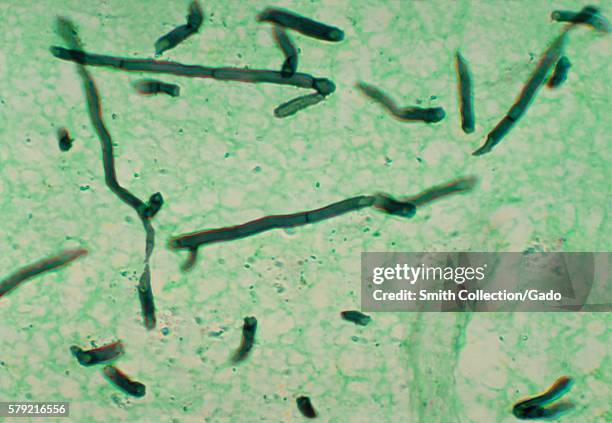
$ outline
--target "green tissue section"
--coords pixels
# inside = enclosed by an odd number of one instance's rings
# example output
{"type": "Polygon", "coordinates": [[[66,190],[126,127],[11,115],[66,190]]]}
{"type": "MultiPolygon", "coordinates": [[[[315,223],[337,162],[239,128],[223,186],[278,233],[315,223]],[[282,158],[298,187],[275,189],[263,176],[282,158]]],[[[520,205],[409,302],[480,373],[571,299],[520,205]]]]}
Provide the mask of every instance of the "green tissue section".
{"type": "MultiPolygon", "coordinates": [[[[0,273],[6,276],[27,264],[66,248],[85,247],[91,252],[66,268],[38,277],[0,300],[0,400],[71,401],[71,420],[87,422],[302,421],[294,399],[308,395],[323,422],[512,422],[511,406],[520,398],[542,392],[563,374],[577,381],[566,397],[578,407],[560,421],[611,422],[610,313],[459,314],[377,313],[365,328],[340,319],[340,311],[360,308],[360,252],[376,251],[610,251],[611,145],[610,107],[612,70],[611,38],[582,27],[572,31],[566,53],[573,65],[565,85],[556,90],[542,89],[528,113],[490,155],[471,157],[512,103],[561,25],[549,21],[553,9],[579,10],[585,4],[575,1],[280,1],[274,4],[342,28],[347,35],[342,43],[325,43],[291,32],[301,52],[299,71],[334,80],[338,90],[323,102],[286,119],[275,119],[272,111],[279,104],[309,91],[286,86],[153,76],[181,86],[181,97],[141,97],[131,88],[134,81],[151,75],[90,68],[102,98],[104,119],[114,141],[118,181],[143,200],[160,190],[166,202],[153,221],[158,241],[151,262],[153,288],[158,309],[158,328],[148,333],[142,323],[136,287],[144,255],[144,231],[133,210],[119,201],[104,184],[100,145],[87,114],[84,92],[74,64],[51,57],[49,45],[64,45],[55,31],[56,15],[73,18],[86,49],[101,54],[153,58],[155,39],[186,21],[188,1],[3,0],[0,4],[0,233],[0,273]],[[182,233],[243,223],[263,216],[314,209],[348,197],[382,191],[402,197],[470,173],[481,177],[475,191],[436,202],[408,221],[368,209],[290,231],[274,231],[238,241],[201,247],[197,264],[189,274],[178,268],[187,254],[168,250],[167,239],[182,233]],[[129,398],[106,382],[100,369],[80,367],[69,351],[70,345],[99,345],[122,338],[127,350],[116,366],[148,387],[144,399],[129,398]],[[444,106],[447,118],[435,125],[398,123],[353,86],[361,80],[386,90],[400,105],[444,106]],[[467,136],[460,130],[454,57],[458,47],[471,66],[475,88],[476,132],[467,136]],[[256,343],[248,360],[234,367],[230,357],[239,345],[244,316],[258,318],[256,343]],[[75,140],[71,151],[60,152],[55,130],[66,126],[75,140]]],[[[270,25],[257,23],[254,16],[268,4],[252,1],[202,1],[205,18],[201,31],[161,57],[182,63],[280,70],[283,58],[273,40],[270,25]]],[[[610,15],[611,3],[592,1],[610,15]]]]}

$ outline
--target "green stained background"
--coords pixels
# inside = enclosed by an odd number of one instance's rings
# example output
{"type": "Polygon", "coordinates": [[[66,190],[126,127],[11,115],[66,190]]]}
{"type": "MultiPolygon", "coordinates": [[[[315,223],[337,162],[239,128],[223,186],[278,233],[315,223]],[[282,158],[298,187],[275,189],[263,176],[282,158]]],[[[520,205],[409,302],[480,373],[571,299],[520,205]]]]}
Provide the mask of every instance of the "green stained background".
{"type": "MultiPolygon", "coordinates": [[[[289,87],[158,76],[181,86],[181,97],[143,97],[136,94],[130,84],[144,75],[90,67],[102,97],[105,122],[114,139],[117,174],[120,183],[142,199],[160,190],[167,202],[154,220],[158,242],[151,262],[159,327],[148,333],[142,325],[136,287],[144,254],[144,231],[134,211],[119,201],[104,184],[100,145],[88,117],[84,94],[75,65],[52,58],[49,45],[64,45],[54,29],[56,14],[72,17],[89,52],[132,57],[152,57],[155,39],[184,22],[189,1],[57,0],[0,1],[0,268],[5,275],[64,248],[86,247],[90,254],[66,268],[31,281],[0,300],[0,400],[71,401],[71,420],[152,422],[301,421],[294,398],[309,395],[323,422],[513,422],[511,408],[516,399],[543,391],[562,374],[574,377],[577,383],[567,396],[578,408],[560,420],[578,422],[611,422],[610,313],[438,314],[378,313],[365,329],[339,319],[340,310],[360,308],[360,252],[366,251],[610,251],[611,162],[610,129],[611,39],[584,27],[572,31],[566,52],[573,64],[566,84],[558,90],[543,89],[524,119],[491,154],[476,158],[470,155],[511,105],[544,50],[562,28],[549,20],[552,9],[579,9],[585,4],[575,1],[281,1],[274,3],[346,30],[345,42],[325,43],[292,33],[301,51],[299,71],[334,80],[338,90],[324,102],[285,120],[272,117],[275,106],[307,91],[289,87]],[[181,233],[242,223],[263,216],[312,209],[352,196],[383,191],[400,197],[470,173],[482,178],[476,191],[435,203],[408,221],[369,209],[289,232],[274,231],[239,241],[202,248],[196,268],[186,275],[178,269],[185,255],[167,250],[167,239],[181,233]],[[69,353],[69,345],[102,344],[120,338],[128,351],[116,364],[148,387],[144,399],[129,399],[105,381],[99,368],[82,368],[69,353]],[[403,105],[443,106],[448,117],[436,125],[408,124],[394,120],[354,88],[359,79],[381,87],[403,105]],[[458,47],[470,63],[475,85],[476,132],[468,137],[460,131],[454,59],[458,47]],[[228,360],[240,341],[243,317],[251,315],[259,320],[257,343],[249,360],[235,367],[228,360]],[[77,141],[67,154],[59,150],[55,130],[65,125],[77,141]]],[[[203,65],[279,69],[283,59],[266,24],[257,24],[254,16],[269,3],[249,1],[202,1],[206,17],[200,33],[164,55],[164,59],[203,65]]],[[[611,3],[590,1],[612,14],[611,3]]]]}

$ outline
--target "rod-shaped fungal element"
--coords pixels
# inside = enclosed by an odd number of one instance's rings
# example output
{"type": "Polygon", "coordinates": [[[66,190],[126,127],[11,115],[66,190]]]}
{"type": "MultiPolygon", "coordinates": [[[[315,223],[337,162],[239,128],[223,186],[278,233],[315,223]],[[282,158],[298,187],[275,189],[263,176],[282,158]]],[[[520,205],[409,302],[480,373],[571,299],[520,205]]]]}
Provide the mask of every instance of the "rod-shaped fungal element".
{"type": "Polygon", "coordinates": [[[458,50],[456,53],[456,66],[458,81],[459,100],[461,120],[461,126],[464,132],[468,134],[474,132],[475,128],[475,120],[473,98],[474,100],[473,86],[471,74],[468,63],[458,50]]]}
{"type": "Polygon", "coordinates": [[[180,88],[177,84],[166,83],[162,81],[151,79],[144,79],[138,81],[134,83],[134,87],[136,91],[140,94],[145,95],[153,95],[162,93],[168,95],[172,97],[178,97],[180,94],[180,88]]]}
{"type": "Polygon", "coordinates": [[[422,108],[420,107],[408,107],[399,109],[396,116],[399,120],[406,121],[421,121],[427,123],[437,123],[445,118],[445,110],[441,107],[422,108]]]}
{"type": "Polygon", "coordinates": [[[503,139],[519,120],[527,111],[540,88],[541,88],[550,72],[558,61],[563,53],[568,36],[569,27],[562,32],[542,55],[540,60],[537,66],[524,86],[520,94],[506,115],[488,135],[484,145],[471,154],[477,156],[489,153],[503,139]]]}
{"type": "Polygon", "coordinates": [[[597,31],[604,33],[608,33],[611,32],[611,26],[609,20],[602,15],[600,8],[593,6],[586,6],[578,12],[574,12],[565,10],[556,10],[551,13],[551,19],[558,22],[567,22],[573,24],[583,24],[591,27],[597,31]]]}
{"type": "Polygon", "coordinates": [[[359,311],[354,310],[341,311],[341,317],[345,320],[357,324],[355,325],[366,326],[370,323],[371,317],[359,311]]]}
{"type": "Polygon", "coordinates": [[[514,405],[512,412],[514,416],[520,419],[528,419],[557,418],[574,408],[573,404],[562,401],[554,403],[556,401],[570,390],[574,382],[572,378],[566,376],[562,376],[554,382],[552,386],[545,392],[527,399],[521,400],[514,405]]]}
{"type": "Polygon", "coordinates": [[[151,284],[151,278],[149,264],[145,263],[145,268],[140,278],[138,288],[139,299],[144,323],[146,328],[150,330],[154,329],[156,325],[155,304],[151,284]]]}
{"type": "Polygon", "coordinates": [[[274,111],[274,116],[278,118],[285,118],[293,115],[309,107],[317,104],[324,100],[326,97],[318,93],[314,93],[306,95],[297,97],[289,101],[278,106],[274,111]]]}
{"type": "Polygon", "coordinates": [[[159,56],[164,52],[175,47],[189,37],[198,32],[203,20],[203,12],[197,0],[195,0],[190,4],[189,13],[187,17],[187,24],[182,25],[177,27],[168,33],[159,38],[155,43],[155,55],[159,56]]]}
{"type": "Polygon", "coordinates": [[[262,22],[268,22],[294,30],[307,36],[326,41],[337,42],[344,40],[344,33],[341,29],[318,22],[287,10],[276,8],[267,8],[257,16],[257,21],[262,22]]]}
{"type": "Polygon", "coordinates": [[[258,323],[256,317],[245,317],[243,325],[241,342],[239,347],[234,354],[232,358],[232,362],[236,363],[240,362],[246,359],[250,353],[254,345],[255,341],[255,336],[257,329],[258,323]]]}
{"type": "Polygon", "coordinates": [[[298,409],[304,417],[310,418],[314,418],[318,415],[311,402],[310,398],[306,396],[301,396],[296,399],[296,402],[298,409]]]}
{"type": "Polygon", "coordinates": [[[145,385],[139,382],[133,380],[124,373],[114,366],[109,365],[104,367],[103,373],[109,381],[118,388],[125,393],[135,397],[142,397],[146,394],[146,389],[145,385]]]}
{"type": "Polygon", "coordinates": [[[57,132],[58,141],[59,147],[61,151],[65,152],[71,149],[74,140],[70,137],[69,131],[65,128],[60,128],[57,132]]]}
{"type": "Polygon", "coordinates": [[[435,123],[441,121],[445,116],[445,112],[443,108],[439,107],[428,108],[414,107],[409,107],[401,108],[384,92],[380,89],[372,85],[363,82],[359,82],[355,85],[364,95],[378,103],[394,117],[401,121],[410,122],[421,121],[427,123],[435,123]]]}
{"type": "Polygon", "coordinates": [[[85,249],[69,249],[61,252],[57,255],[37,261],[24,267],[0,282],[0,298],[25,282],[41,274],[58,269],[77,259],[87,254],[89,252],[85,249]]]}
{"type": "Polygon", "coordinates": [[[70,351],[81,365],[86,366],[90,366],[111,361],[123,354],[125,350],[122,341],[117,341],[97,348],[85,350],[77,346],[71,346],[70,351]]]}
{"type": "Polygon", "coordinates": [[[547,85],[550,88],[556,88],[562,85],[566,81],[569,71],[571,67],[571,63],[567,56],[562,56],[556,64],[551,77],[549,79],[547,85]]]}

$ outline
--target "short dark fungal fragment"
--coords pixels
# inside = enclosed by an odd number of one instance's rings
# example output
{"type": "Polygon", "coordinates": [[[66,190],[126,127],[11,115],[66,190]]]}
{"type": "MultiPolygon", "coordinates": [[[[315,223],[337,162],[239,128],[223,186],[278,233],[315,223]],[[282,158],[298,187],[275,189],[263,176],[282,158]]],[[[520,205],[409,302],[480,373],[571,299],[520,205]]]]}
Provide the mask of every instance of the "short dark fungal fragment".
{"type": "Polygon", "coordinates": [[[314,93],[295,98],[289,101],[278,106],[274,111],[274,116],[278,118],[285,118],[293,115],[309,107],[317,104],[325,99],[325,96],[318,93],[314,93]]]}
{"type": "Polygon", "coordinates": [[[396,117],[401,120],[408,121],[422,121],[426,123],[437,123],[445,118],[445,110],[441,107],[426,108],[416,107],[411,107],[407,108],[404,108],[397,111],[396,117]]]}
{"type": "Polygon", "coordinates": [[[65,152],[71,149],[74,140],[70,138],[69,131],[65,128],[60,128],[57,132],[59,146],[60,150],[65,152]]]}
{"type": "Polygon", "coordinates": [[[475,120],[473,98],[474,99],[472,78],[468,63],[458,50],[456,56],[456,66],[458,78],[458,85],[460,106],[461,124],[463,131],[468,134],[474,132],[475,128],[475,120]]]}
{"type": "Polygon", "coordinates": [[[77,346],[71,346],[70,349],[71,352],[81,365],[86,366],[90,366],[110,361],[115,359],[124,353],[124,347],[121,341],[116,341],[116,342],[97,348],[88,350],[84,350],[77,346]]]}
{"type": "Polygon", "coordinates": [[[311,402],[310,398],[306,396],[301,396],[296,399],[296,403],[298,408],[302,415],[308,418],[314,418],[318,415],[311,402]]]}
{"type": "Polygon", "coordinates": [[[189,13],[187,19],[187,25],[194,31],[198,31],[204,20],[204,15],[200,5],[197,0],[195,0],[190,4],[189,13]]]}
{"type": "Polygon", "coordinates": [[[245,360],[248,356],[254,345],[255,341],[255,336],[257,328],[258,323],[256,317],[245,317],[243,326],[241,343],[239,347],[231,360],[235,363],[245,360]]]}
{"type": "Polygon", "coordinates": [[[574,24],[584,24],[590,26],[597,31],[605,33],[611,32],[610,22],[602,15],[600,9],[594,6],[586,6],[578,12],[575,12],[563,10],[556,10],[551,13],[551,19],[558,22],[566,22],[574,24]]]}
{"type": "Polygon", "coordinates": [[[550,420],[557,419],[575,408],[575,406],[568,402],[561,401],[548,407],[537,407],[539,406],[526,407],[519,410],[513,410],[513,414],[519,419],[524,420],[550,420]]]}
{"type": "Polygon", "coordinates": [[[164,52],[175,47],[189,37],[198,32],[203,21],[203,12],[197,0],[195,0],[190,4],[189,13],[187,17],[187,24],[179,26],[161,37],[155,42],[155,52],[156,56],[160,56],[164,52]]]}
{"type": "Polygon", "coordinates": [[[361,326],[367,326],[371,321],[371,317],[359,311],[353,310],[347,311],[341,311],[341,317],[345,320],[349,321],[361,326]]]}
{"type": "Polygon", "coordinates": [[[154,329],[156,325],[155,304],[151,284],[151,278],[149,264],[145,263],[145,268],[141,276],[138,287],[139,298],[144,322],[147,329],[150,330],[154,329]]]}
{"type": "Polygon", "coordinates": [[[163,196],[158,192],[150,196],[150,198],[146,205],[146,209],[144,213],[145,216],[150,219],[154,217],[160,210],[164,203],[163,196]]]}
{"type": "Polygon", "coordinates": [[[392,116],[401,121],[422,121],[426,123],[435,123],[440,121],[445,118],[445,113],[444,109],[440,107],[428,108],[415,107],[399,108],[396,104],[388,95],[378,88],[372,85],[360,82],[355,85],[364,95],[375,101],[385,108],[392,116]]]}
{"type": "Polygon", "coordinates": [[[166,94],[172,97],[178,97],[180,94],[180,88],[177,84],[166,83],[162,81],[151,79],[146,79],[135,82],[134,87],[137,92],[143,95],[153,95],[157,94],[162,93],[166,94]]]}
{"type": "Polygon", "coordinates": [[[318,22],[287,10],[276,8],[267,8],[257,16],[257,22],[270,22],[296,31],[311,37],[326,41],[337,42],[344,40],[344,33],[341,29],[318,22]]]}
{"type": "Polygon", "coordinates": [[[40,274],[60,268],[82,256],[86,255],[88,251],[84,249],[72,249],[63,251],[59,254],[49,258],[37,261],[21,269],[4,280],[0,281],[0,298],[24,282],[37,276],[40,274]]]}
{"type": "Polygon", "coordinates": [[[557,418],[566,413],[575,407],[572,403],[564,401],[555,402],[570,390],[574,382],[572,378],[566,376],[562,376],[554,382],[552,386],[546,391],[539,395],[520,401],[514,405],[512,412],[515,417],[525,420],[538,419],[550,419],[557,418]]]}
{"type": "Polygon", "coordinates": [[[554,68],[552,76],[549,79],[547,85],[550,88],[556,88],[562,85],[566,81],[569,71],[571,67],[571,63],[566,56],[562,56],[558,61],[554,68]]]}
{"type": "Polygon", "coordinates": [[[143,397],[146,393],[146,389],[145,385],[139,382],[135,381],[131,379],[125,374],[114,366],[109,365],[104,367],[104,373],[108,380],[112,382],[115,386],[125,393],[131,395],[135,397],[143,397]]]}

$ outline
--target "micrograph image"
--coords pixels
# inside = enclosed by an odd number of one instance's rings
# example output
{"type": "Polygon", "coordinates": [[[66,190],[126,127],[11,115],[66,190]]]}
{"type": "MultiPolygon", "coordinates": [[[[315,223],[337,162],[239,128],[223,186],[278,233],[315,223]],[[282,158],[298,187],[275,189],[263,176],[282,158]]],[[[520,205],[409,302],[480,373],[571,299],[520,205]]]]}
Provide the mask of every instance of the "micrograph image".
{"type": "Polygon", "coordinates": [[[0,421],[150,422],[297,422],[508,423],[522,421],[612,423],[612,224],[608,218],[612,208],[612,1],[594,0],[279,0],[273,3],[249,0],[0,0],[0,110],[0,421]],[[485,265],[476,260],[490,252],[485,265]]]}

